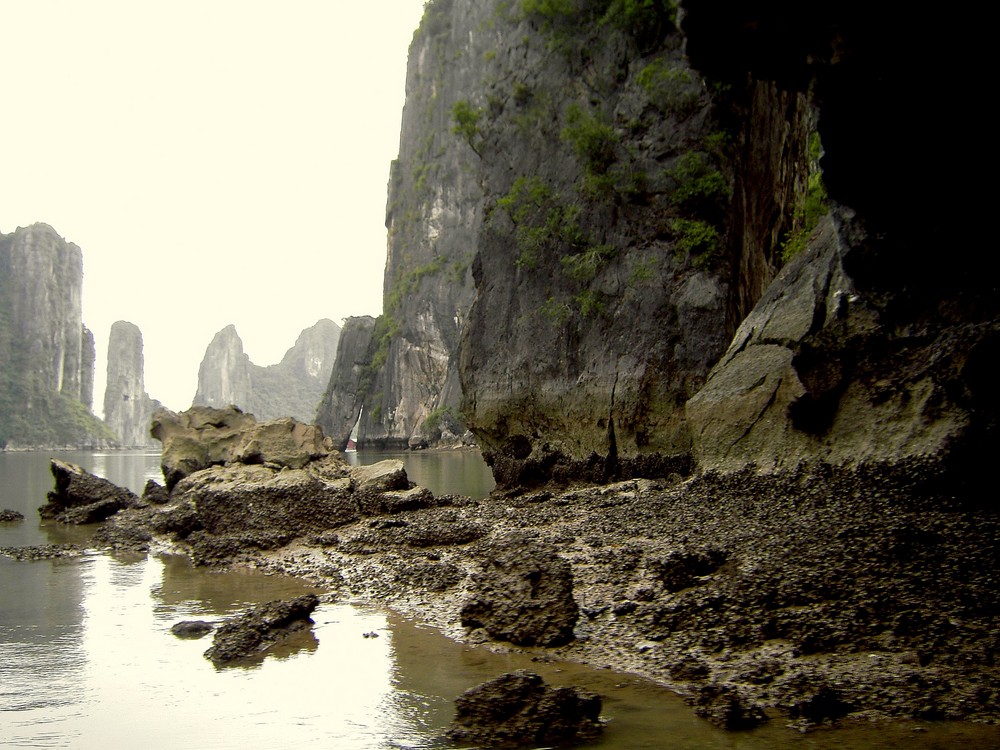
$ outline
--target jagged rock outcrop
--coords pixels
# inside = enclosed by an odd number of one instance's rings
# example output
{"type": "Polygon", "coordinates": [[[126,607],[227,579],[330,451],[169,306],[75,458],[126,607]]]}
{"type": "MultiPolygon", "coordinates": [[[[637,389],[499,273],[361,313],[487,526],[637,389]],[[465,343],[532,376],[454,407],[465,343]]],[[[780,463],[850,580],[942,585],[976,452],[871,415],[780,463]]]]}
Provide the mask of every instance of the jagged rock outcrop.
{"type": "Polygon", "coordinates": [[[0,236],[0,447],[20,447],[47,446],[94,447],[111,443],[114,437],[92,413],[95,351],[93,335],[82,323],[82,303],[83,260],[81,248],[59,236],[51,226],[39,223],[0,236]]]}
{"type": "MultiPolygon", "coordinates": [[[[961,189],[973,152],[927,163],[916,156],[930,139],[970,145],[967,127],[942,114],[925,112],[924,92],[944,86],[957,96],[975,81],[976,23],[947,18],[939,34],[943,47],[929,57],[916,41],[921,25],[916,16],[849,3],[822,2],[806,8],[786,4],[736,3],[725,0],[690,0],[684,24],[692,61],[710,76],[736,89],[766,85],[805,100],[814,113],[814,139],[823,148],[818,161],[829,200],[830,218],[819,223],[801,256],[787,266],[761,295],[702,392],[687,404],[701,467],[732,468],[751,462],[764,469],[810,458],[839,463],[943,455],[957,482],[975,484],[968,472],[979,473],[997,444],[997,399],[985,385],[985,362],[995,357],[1000,346],[1000,298],[996,291],[996,257],[967,253],[943,256],[940,248],[977,246],[977,229],[944,217],[974,213],[982,195],[961,189]]],[[[785,112],[773,106],[745,119],[745,134],[762,118],[785,112]]]]}
{"type": "MultiPolygon", "coordinates": [[[[184,544],[197,563],[213,563],[256,549],[275,549],[297,538],[321,536],[361,518],[402,514],[449,504],[449,499],[438,501],[429,490],[410,484],[401,460],[387,460],[365,466],[350,466],[316,427],[285,419],[259,423],[233,406],[225,410],[195,407],[178,415],[161,408],[153,417],[153,434],[165,444],[161,460],[168,490],[149,482],[139,508],[115,518],[115,523],[100,530],[95,541],[119,548],[146,550],[153,535],[167,535],[184,544]]],[[[476,525],[445,522],[442,529],[431,520],[404,530],[398,541],[415,546],[466,543],[482,536],[484,530],[476,525]]],[[[389,527],[409,527],[410,523],[394,522],[389,527]]]]}
{"type": "Polygon", "coordinates": [[[104,398],[104,421],[117,437],[120,445],[124,447],[147,447],[155,444],[149,433],[152,413],[161,406],[160,402],[150,398],[144,388],[144,366],[142,333],[137,326],[127,321],[117,321],[111,326],[107,354],[107,377],[104,398]]]}
{"type": "Polygon", "coordinates": [[[314,533],[338,526],[358,518],[358,507],[352,496],[349,474],[339,466],[335,472],[331,466],[293,469],[279,471],[263,466],[248,466],[235,463],[197,472],[178,483],[172,492],[173,500],[192,503],[196,509],[199,526],[214,536],[257,534],[286,539],[310,532],[314,533]]]}
{"type": "Polygon", "coordinates": [[[341,333],[340,326],[328,319],[322,319],[313,326],[302,331],[296,341],[279,363],[263,367],[252,363],[243,349],[243,344],[234,325],[229,325],[217,334],[208,347],[199,369],[198,388],[192,404],[222,408],[232,404],[262,420],[288,417],[305,422],[313,422],[318,405],[329,382],[341,333]]]}
{"type": "Polygon", "coordinates": [[[884,310],[857,289],[844,267],[848,246],[839,225],[828,217],[819,224],[807,251],[787,265],[740,327],[728,351],[718,363],[705,387],[686,406],[695,437],[696,453],[702,469],[735,470],[751,462],[761,468],[793,467],[803,460],[818,459],[837,464],[864,461],[894,461],[905,456],[932,456],[940,452],[959,452],[983,435],[982,416],[970,411],[983,358],[996,347],[998,325],[994,322],[932,320],[934,316],[919,316],[917,331],[891,330],[884,323],[884,310]]]}
{"type": "Polygon", "coordinates": [[[257,423],[252,414],[246,414],[237,408],[215,409],[208,407],[192,407],[184,412],[175,413],[167,409],[161,409],[154,412],[151,427],[151,435],[162,444],[161,461],[162,472],[168,489],[172,489],[177,482],[190,474],[213,465],[223,464],[232,459],[232,454],[241,441],[245,430],[257,423]]]}
{"type": "Polygon", "coordinates": [[[178,414],[166,409],[159,409],[153,414],[151,435],[162,444],[161,465],[167,488],[172,489],[182,479],[200,470],[233,462],[267,465],[273,468],[301,468],[311,461],[328,456],[333,449],[320,428],[287,418],[258,423],[252,414],[247,414],[232,406],[222,409],[198,406],[178,414]]]}
{"type": "MultiPolygon", "coordinates": [[[[696,465],[727,467],[805,457],[839,461],[860,458],[839,436],[864,424],[872,441],[885,435],[884,414],[896,407],[910,410],[872,459],[958,449],[966,466],[996,441],[996,401],[982,386],[982,365],[997,347],[996,260],[964,254],[961,261],[941,260],[939,247],[980,245],[973,223],[942,218],[964,214],[983,197],[959,188],[975,154],[926,165],[912,155],[943,135],[970,148],[954,118],[922,116],[926,80],[945,90],[954,80],[967,89],[965,27],[950,18],[947,52],[934,61],[914,44],[920,36],[916,15],[831,1],[810,6],[719,0],[687,0],[677,12],[667,3],[622,10],[608,2],[558,6],[439,0],[429,4],[411,49],[400,153],[391,177],[385,314],[378,322],[364,395],[352,397],[372,408],[369,435],[422,444],[427,419],[453,402],[426,383],[452,383],[456,353],[443,315],[448,309],[458,330],[463,421],[472,428],[501,484],[689,473],[696,465]],[[740,326],[759,302],[789,296],[782,285],[805,274],[824,279],[832,241],[859,314],[847,326],[875,325],[870,333],[816,324],[796,343],[777,342],[794,361],[782,381],[788,389],[763,414],[747,400],[736,408],[748,426],[759,415],[752,437],[714,435],[725,408],[717,393],[723,380],[750,379],[742,344],[772,345],[740,326]],[[439,277],[459,257],[446,250],[459,247],[476,250],[471,266],[476,301],[468,308],[458,274],[446,293],[439,277]],[[960,375],[892,372],[890,351],[906,349],[908,363],[957,361],[960,375]],[[775,277],[797,252],[803,267],[775,277]],[[942,397],[941,428],[916,423],[931,420],[942,397]]],[[[346,430],[352,411],[342,399],[337,419],[346,430]]],[[[831,306],[815,315],[841,328],[831,306]]]]}
{"type": "Polygon", "coordinates": [[[479,228],[474,273],[478,291],[463,334],[461,372],[465,415],[501,483],[531,482],[557,475],[602,479],[625,474],[684,472],[692,441],[680,406],[697,391],[728,340],[726,307],[731,283],[724,250],[725,216],[733,181],[724,128],[715,113],[706,83],[684,58],[683,39],[669,14],[646,21],[604,16],[597,4],[573,15],[496,11],[492,58],[481,66],[482,87],[469,104],[481,113],[474,138],[487,218],[479,228]]]}
{"type": "Polygon", "coordinates": [[[54,519],[64,523],[84,524],[102,521],[123,509],[135,506],[139,501],[139,497],[126,488],[120,487],[107,480],[89,473],[81,467],[52,458],[49,465],[55,481],[54,489],[47,494],[47,503],[39,508],[39,514],[44,519],[54,519]]]}
{"type": "Polygon", "coordinates": [[[215,335],[207,348],[199,368],[197,391],[192,402],[192,406],[205,406],[221,408],[231,405],[237,406],[246,411],[253,411],[247,406],[251,400],[250,369],[251,365],[249,358],[243,351],[243,345],[234,325],[228,325],[215,335]]]}

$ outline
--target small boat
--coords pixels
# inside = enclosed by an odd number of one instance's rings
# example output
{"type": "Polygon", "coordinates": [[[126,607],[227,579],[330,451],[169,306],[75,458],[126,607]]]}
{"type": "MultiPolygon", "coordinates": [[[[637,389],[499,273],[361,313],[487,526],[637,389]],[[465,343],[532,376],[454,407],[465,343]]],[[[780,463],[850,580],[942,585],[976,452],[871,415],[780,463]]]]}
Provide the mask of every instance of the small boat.
{"type": "Polygon", "coordinates": [[[362,406],[357,420],[349,436],[345,452],[348,453],[356,453],[357,449],[357,445],[359,438],[360,425],[363,412],[363,406],[362,406]]]}

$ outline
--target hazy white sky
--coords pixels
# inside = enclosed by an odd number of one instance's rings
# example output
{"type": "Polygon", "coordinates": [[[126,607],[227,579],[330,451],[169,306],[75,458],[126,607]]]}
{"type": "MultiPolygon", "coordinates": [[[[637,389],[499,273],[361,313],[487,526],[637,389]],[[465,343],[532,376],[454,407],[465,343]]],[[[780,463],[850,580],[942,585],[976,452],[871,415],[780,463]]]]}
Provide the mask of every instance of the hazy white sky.
{"type": "Polygon", "coordinates": [[[42,221],[82,248],[84,261],[83,320],[95,335],[98,356],[94,411],[102,412],[108,338],[113,321],[130,320],[143,331],[146,392],[177,411],[188,407],[195,392],[199,362],[214,334],[233,322],[253,363],[275,364],[303,330],[320,319],[379,313],[386,253],[385,206],[390,162],[397,156],[407,50],[424,8],[419,0],[0,0],[0,89],[4,101],[0,129],[0,233],[42,221]]]}

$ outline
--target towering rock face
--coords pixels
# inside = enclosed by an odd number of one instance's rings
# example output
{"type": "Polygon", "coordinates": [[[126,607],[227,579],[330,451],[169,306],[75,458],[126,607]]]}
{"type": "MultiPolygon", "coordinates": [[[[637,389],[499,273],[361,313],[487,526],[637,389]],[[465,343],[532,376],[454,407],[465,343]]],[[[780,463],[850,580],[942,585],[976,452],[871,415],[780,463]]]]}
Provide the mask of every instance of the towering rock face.
{"type": "Polygon", "coordinates": [[[733,138],[718,117],[703,78],[687,64],[674,18],[666,9],[644,18],[605,16],[598,3],[574,13],[505,11],[499,2],[493,8],[492,52],[480,66],[480,86],[467,105],[476,115],[467,146],[482,155],[478,163],[486,216],[478,231],[474,273],[478,291],[464,331],[460,360],[465,415],[502,483],[562,474],[600,479],[621,474],[687,471],[692,441],[681,407],[699,388],[725,347],[733,327],[727,313],[733,285],[725,247],[726,214],[735,181],[727,143],[733,138]]]}
{"type": "Polygon", "coordinates": [[[116,435],[120,444],[125,447],[146,447],[156,445],[150,434],[152,413],[161,405],[145,392],[144,381],[143,341],[140,329],[130,322],[116,321],[111,328],[108,347],[106,388],[104,398],[104,418],[107,425],[116,435]]]}
{"type": "Polygon", "coordinates": [[[217,333],[207,349],[199,370],[198,387],[193,404],[219,408],[235,405],[263,420],[290,417],[309,424],[315,419],[317,407],[329,382],[341,332],[338,324],[324,318],[303,332],[278,364],[263,367],[253,364],[243,350],[242,342],[233,324],[217,333]]]}
{"type": "Polygon", "coordinates": [[[94,388],[94,376],[96,364],[96,347],[93,333],[84,324],[82,333],[81,352],[81,401],[88,410],[93,410],[94,388]]]}
{"type": "MultiPolygon", "coordinates": [[[[379,318],[369,365],[374,373],[363,394],[348,393],[342,383],[332,382],[334,403],[363,401],[369,416],[367,435],[381,444],[405,446],[411,437],[425,437],[429,431],[428,418],[438,419],[444,414],[459,415],[460,394],[457,370],[460,335],[475,291],[470,268],[475,252],[477,230],[481,222],[482,194],[478,177],[478,156],[451,132],[453,106],[474,97],[480,85],[479,58],[493,47],[493,36],[486,31],[493,13],[492,3],[437,2],[430,3],[411,43],[398,159],[391,164],[386,221],[389,234],[384,286],[384,314],[379,318]],[[466,58],[456,62],[455,55],[459,48],[466,58]]],[[[340,420],[340,413],[323,415],[322,419],[340,420]]]]}
{"type": "Polygon", "coordinates": [[[109,442],[110,434],[90,411],[93,400],[93,371],[95,355],[93,337],[82,323],[82,296],[83,264],[81,248],[60,237],[52,227],[39,223],[0,237],[0,413],[0,446],[90,446],[109,442]]]}
{"type": "Polygon", "coordinates": [[[463,417],[477,435],[500,483],[562,477],[602,478],[743,465],[776,466],[808,457],[843,462],[948,453],[971,465],[996,441],[996,400],[985,385],[985,366],[999,347],[995,259],[966,250],[947,261],[940,249],[981,245],[974,223],[953,220],[983,206],[982,195],[963,189],[978,140],[962,135],[970,119],[926,112],[926,86],[970,93],[976,45],[961,42],[976,30],[949,19],[942,56],[920,50],[919,18],[851,2],[810,4],[689,0],[676,12],[670,3],[577,2],[562,5],[434,0],[411,47],[401,146],[390,185],[386,312],[374,332],[371,392],[382,408],[377,429],[399,437],[420,429],[412,403],[429,403],[423,384],[440,381],[448,395],[456,356],[446,332],[440,272],[457,256],[441,254],[447,246],[473,249],[474,303],[465,310],[465,287],[454,277],[448,303],[461,338],[458,355],[463,417]],[[920,160],[921,144],[939,141],[945,133],[962,157],[920,160]]]}

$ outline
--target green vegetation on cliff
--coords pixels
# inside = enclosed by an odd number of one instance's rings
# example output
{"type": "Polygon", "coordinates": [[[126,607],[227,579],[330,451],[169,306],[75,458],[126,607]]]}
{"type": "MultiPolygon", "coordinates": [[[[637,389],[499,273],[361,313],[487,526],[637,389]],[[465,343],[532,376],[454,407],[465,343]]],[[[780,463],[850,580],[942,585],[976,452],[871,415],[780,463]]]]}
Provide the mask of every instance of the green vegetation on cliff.
{"type": "Polygon", "coordinates": [[[657,45],[666,33],[674,27],[677,7],[671,0],[521,0],[520,9],[523,17],[540,22],[544,31],[551,35],[558,44],[579,36],[575,33],[580,27],[611,26],[631,36],[641,49],[648,49],[657,45]]]}
{"type": "Polygon", "coordinates": [[[517,266],[532,271],[547,257],[558,256],[566,249],[579,249],[587,244],[579,225],[580,206],[563,202],[550,186],[537,177],[522,177],[516,179],[510,191],[497,201],[496,207],[506,212],[514,227],[514,238],[518,251],[517,266]]]}
{"type": "Polygon", "coordinates": [[[822,152],[822,146],[818,132],[813,132],[810,137],[808,153],[809,167],[808,181],[806,194],[796,206],[793,213],[794,228],[785,237],[782,243],[782,260],[786,262],[796,256],[805,248],[808,238],[820,220],[829,210],[828,199],[819,163],[822,152]]]}

